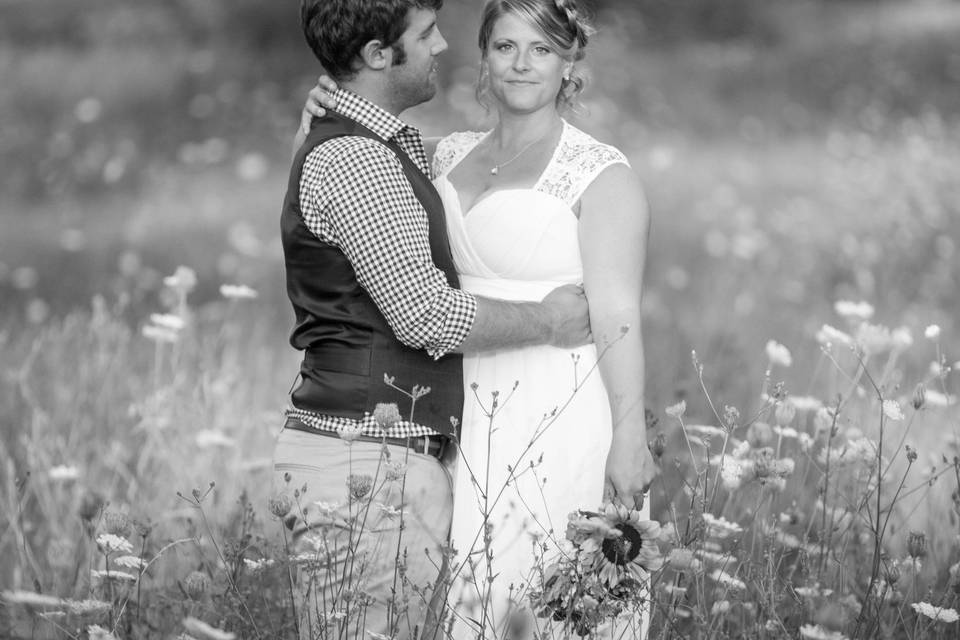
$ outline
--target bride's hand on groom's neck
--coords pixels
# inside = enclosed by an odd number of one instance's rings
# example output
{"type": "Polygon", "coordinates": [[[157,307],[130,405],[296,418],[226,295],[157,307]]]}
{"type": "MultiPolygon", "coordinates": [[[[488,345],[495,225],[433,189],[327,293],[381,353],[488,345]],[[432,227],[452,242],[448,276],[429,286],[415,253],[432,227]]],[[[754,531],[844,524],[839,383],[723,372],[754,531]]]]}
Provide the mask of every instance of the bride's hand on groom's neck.
{"type": "Polygon", "coordinates": [[[309,133],[311,121],[315,117],[321,117],[325,115],[327,109],[336,109],[337,101],[334,94],[339,89],[339,85],[329,76],[325,74],[319,77],[317,85],[309,91],[301,116],[301,129],[305,135],[309,133]]]}
{"type": "Polygon", "coordinates": [[[338,105],[334,94],[340,86],[329,76],[324,74],[319,77],[317,85],[309,91],[302,110],[300,125],[295,135],[293,143],[293,153],[295,154],[303,144],[310,131],[312,121],[314,117],[321,117],[325,115],[327,109],[334,109],[338,105]]]}

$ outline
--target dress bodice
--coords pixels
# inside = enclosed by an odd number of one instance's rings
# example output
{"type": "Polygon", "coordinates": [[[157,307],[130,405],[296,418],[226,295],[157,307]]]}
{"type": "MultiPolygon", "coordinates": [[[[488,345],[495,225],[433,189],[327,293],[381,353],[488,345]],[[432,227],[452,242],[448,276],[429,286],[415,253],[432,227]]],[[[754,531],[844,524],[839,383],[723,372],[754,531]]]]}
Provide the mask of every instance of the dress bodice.
{"type": "MultiPolygon", "coordinates": [[[[558,284],[582,282],[583,272],[579,248],[578,221],[573,208],[585,190],[601,171],[612,164],[621,163],[628,164],[624,155],[613,147],[600,143],[587,134],[564,122],[560,139],[546,168],[532,187],[502,189],[484,196],[467,210],[463,211],[458,193],[448,177],[451,170],[489,133],[473,132],[456,132],[440,140],[434,158],[435,184],[444,204],[451,248],[458,273],[470,279],[475,278],[542,283],[545,293],[558,284]]],[[[530,299],[539,299],[532,292],[530,299]]]]}

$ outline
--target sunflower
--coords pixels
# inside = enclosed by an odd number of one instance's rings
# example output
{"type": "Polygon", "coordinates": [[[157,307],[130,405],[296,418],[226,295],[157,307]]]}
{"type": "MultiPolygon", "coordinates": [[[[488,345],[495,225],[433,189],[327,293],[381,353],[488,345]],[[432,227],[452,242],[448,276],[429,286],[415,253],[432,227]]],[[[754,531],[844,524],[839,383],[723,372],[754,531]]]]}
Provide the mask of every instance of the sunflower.
{"type": "Polygon", "coordinates": [[[642,520],[640,512],[623,506],[608,503],[595,515],[599,523],[592,529],[595,533],[580,543],[581,557],[585,565],[598,572],[601,581],[612,589],[624,581],[632,584],[642,585],[647,581],[649,572],[661,568],[663,561],[657,542],[661,527],[658,522],[642,520]]]}

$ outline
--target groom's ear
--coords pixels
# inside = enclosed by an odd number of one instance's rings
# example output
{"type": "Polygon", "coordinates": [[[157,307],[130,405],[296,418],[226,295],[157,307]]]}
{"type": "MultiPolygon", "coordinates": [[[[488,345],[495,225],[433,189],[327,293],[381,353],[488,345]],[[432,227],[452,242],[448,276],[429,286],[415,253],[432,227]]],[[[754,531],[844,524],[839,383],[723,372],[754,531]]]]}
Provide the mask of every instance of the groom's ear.
{"type": "Polygon", "coordinates": [[[379,71],[385,69],[390,63],[392,59],[392,52],[389,48],[385,48],[380,40],[371,40],[364,45],[360,52],[360,56],[363,66],[379,71]]]}

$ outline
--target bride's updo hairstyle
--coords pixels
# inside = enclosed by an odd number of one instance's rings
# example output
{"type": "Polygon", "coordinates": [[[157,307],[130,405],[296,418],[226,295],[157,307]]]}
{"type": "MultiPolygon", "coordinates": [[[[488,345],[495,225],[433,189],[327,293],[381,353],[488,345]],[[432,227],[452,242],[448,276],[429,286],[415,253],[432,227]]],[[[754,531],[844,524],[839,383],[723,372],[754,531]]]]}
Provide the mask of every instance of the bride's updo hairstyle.
{"type": "MultiPolygon", "coordinates": [[[[541,32],[562,58],[570,62],[576,62],[585,58],[585,49],[589,38],[595,31],[575,0],[488,0],[483,10],[479,35],[479,45],[482,55],[485,57],[495,22],[506,14],[514,14],[541,32]]],[[[569,75],[563,79],[557,101],[558,107],[571,107],[575,105],[577,96],[584,89],[585,79],[574,66],[569,75]]],[[[481,85],[479,92],[485,91],[481,85]]]]}

